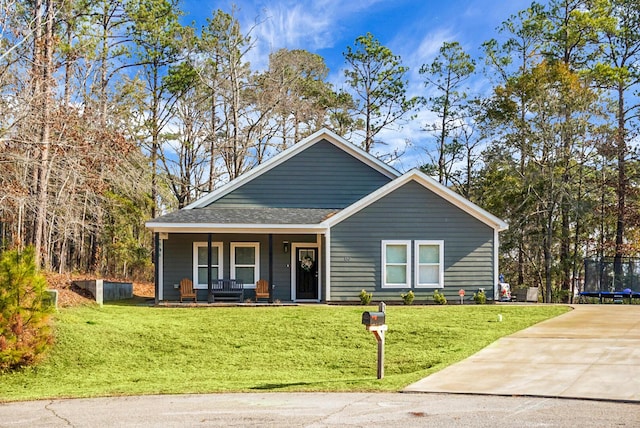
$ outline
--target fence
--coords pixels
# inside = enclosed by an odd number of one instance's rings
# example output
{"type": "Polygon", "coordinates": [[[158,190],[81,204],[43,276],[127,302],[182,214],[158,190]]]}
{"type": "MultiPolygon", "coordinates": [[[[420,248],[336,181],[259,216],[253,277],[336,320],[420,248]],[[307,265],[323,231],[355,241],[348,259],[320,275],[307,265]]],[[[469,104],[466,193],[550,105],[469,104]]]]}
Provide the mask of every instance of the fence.
{"type": "Polygon", "coordinates": [[[610,291],[608,292],[621,291],[627,289],[636,290],[640,290],[640,258],[622,258],[619,262],[616,270],[616,261],[611,257],[599,259],[584,259],[585,272],[584,289],[579,291],[595,292],[600,291],[610,291]]]}

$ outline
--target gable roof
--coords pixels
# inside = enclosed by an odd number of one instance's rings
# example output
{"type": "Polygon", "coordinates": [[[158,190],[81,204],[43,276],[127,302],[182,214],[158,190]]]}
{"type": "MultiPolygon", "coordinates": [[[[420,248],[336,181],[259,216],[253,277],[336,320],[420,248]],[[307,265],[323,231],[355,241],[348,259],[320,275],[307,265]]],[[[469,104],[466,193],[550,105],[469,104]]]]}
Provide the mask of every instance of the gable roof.
{"type": "Polygon", "coordinates": [[[322,223],[328,228],[332,227],[394,191],[410,181],[414,181],[431,191],[478,220],[497,231],[508,230],[508,224],[499,218],[491,214],[417,169],[413,169],[408,172],[348,207],[331,217],[322,223]]]}
{"type": "Polygon", "coordinates": [[[325,140],[359,160],[390,179],[395,179],[401,175],[397,170],[338,135],[324,128],[315,133],[263,163],[257,166],[248,172],[240,176],[183,208],[183,210],[190,210],[196,208],[203,208],[235,190],[295,156],[299,153],[319,142],[325,140]]]}

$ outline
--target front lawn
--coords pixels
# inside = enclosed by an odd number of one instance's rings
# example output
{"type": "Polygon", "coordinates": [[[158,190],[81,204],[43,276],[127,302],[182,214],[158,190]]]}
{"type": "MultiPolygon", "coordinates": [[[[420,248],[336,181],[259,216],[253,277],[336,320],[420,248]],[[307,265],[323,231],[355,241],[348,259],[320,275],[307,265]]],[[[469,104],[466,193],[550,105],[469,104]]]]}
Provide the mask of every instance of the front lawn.
{"type": "Polygon", "coordinates": [[[363,310],[378,310],[373,306],[335,306],[166,308],[112,305],[102,307],[90,306],[63,309],[56,317],[56,345],[46,360],[37,367],[16,373],[0,375],[0,401],[68,397],[86,397],[116,395],[256,391],[395,391],[476,352],[501,337],[567,311],[563,306],[468,305],[462,306],[387,306],[387,322],[385,379],[376,379],[377,346],[374,336],[360,324],[363,310]],[[497,322],[498,314],[502,314],[502,322],[497,322]]]}

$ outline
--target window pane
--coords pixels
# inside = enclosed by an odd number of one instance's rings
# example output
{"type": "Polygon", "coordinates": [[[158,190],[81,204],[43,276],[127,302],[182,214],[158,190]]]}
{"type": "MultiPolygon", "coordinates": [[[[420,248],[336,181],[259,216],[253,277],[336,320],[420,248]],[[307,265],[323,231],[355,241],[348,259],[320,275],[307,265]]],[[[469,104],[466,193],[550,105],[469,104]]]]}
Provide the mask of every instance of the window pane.
{"type": "MultiPolygon", "coordinates": [[[[207,284],[208,282],[207,271],[206,267],[199,267],[198,270],[198,283],[201,284],[207,284]]],[[[213,266],[211,270],[212,274],[212,279],[217,281],[218,277],[218,268],[213,266]]]]}
{"type": "Polygon", "coordinates": [[[406,266],[387,266],[386,271],[386,283],[391,284],[406,284],[406,266]]]}
{"type": "Polygon", "coordinates": [[[206,267],[199,267],[198,270],[198,283],[201,284],[207,284],[207,278],[206,267]]]}
{"type": "Polygon", "coordinates": [[[420,266],[419,271],[419,284],[439,284],[439,266],[420,266]]]}
{"type": "Polygon", "coordinates": [[[239,265],[255,265],[255,247],[235,247],[235,263],[239,265]]]}
{"type": "Polygon", "coordinates": [[[314,262],[315,260],[315,250],[300,250],[299,255],[299,259],[300,261],[307,257],[311,258],[314,262]]]}
{"type": "MultiPolygon", "coordinates": [[[[201,266],[206,266],[208,262],[207,259],[207,247],[198,247],[198,265],[201,266]]],[[[218,263],[218,248],[216,247],[212,247],[212,265],[217,265],[218,263]]]]}
{"type": "Polygon", "coordinates": [[[435,245],[419,245],[419,263],[439,263],[439,246],[435,245]]]}
{"type": "Polygon", "coordinates": [[[252,267],[236,267],[236,279],[242,280],[245,285],[250,284],[254,284],[256,280],[255,281],[254,272],[254,268],[252,267]]]}
{"type": "Polygon", "coordinates": [[[198,247],[198,262],[197,262],[199,266],[206,265],[207,263],[207,248],[205,247],[198,247]]]}
{"type": "Polygon", "coordinates": [[[407,246],[403,244],[387,244],[386,247],[386,263],[407,263],[407,246]]]}

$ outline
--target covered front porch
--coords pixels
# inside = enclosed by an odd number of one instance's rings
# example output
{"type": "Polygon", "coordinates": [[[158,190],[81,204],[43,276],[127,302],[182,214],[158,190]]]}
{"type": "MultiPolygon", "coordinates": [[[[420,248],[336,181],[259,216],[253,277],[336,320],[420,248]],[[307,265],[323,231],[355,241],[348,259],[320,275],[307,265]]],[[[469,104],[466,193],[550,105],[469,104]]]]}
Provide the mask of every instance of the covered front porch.
{"type": "Polygon", "coordinates": [[[179,282],[186,278],[192,280],[197,302],[222,301],[212,292],[219,280],[239,282],[243,287],[243,297],[245,301],[256,301],[256,282],[261,279],[269,283],[269,302],[318,302],[327,300],[325,281],[327,274],[325,232],[301,233],[297,230],[274,230],[264,231],[252,230],[248,233],[217,229],[209,232],[195,231],[166,232],[156,231],[156,303],[180,300],[179,282]]]}

